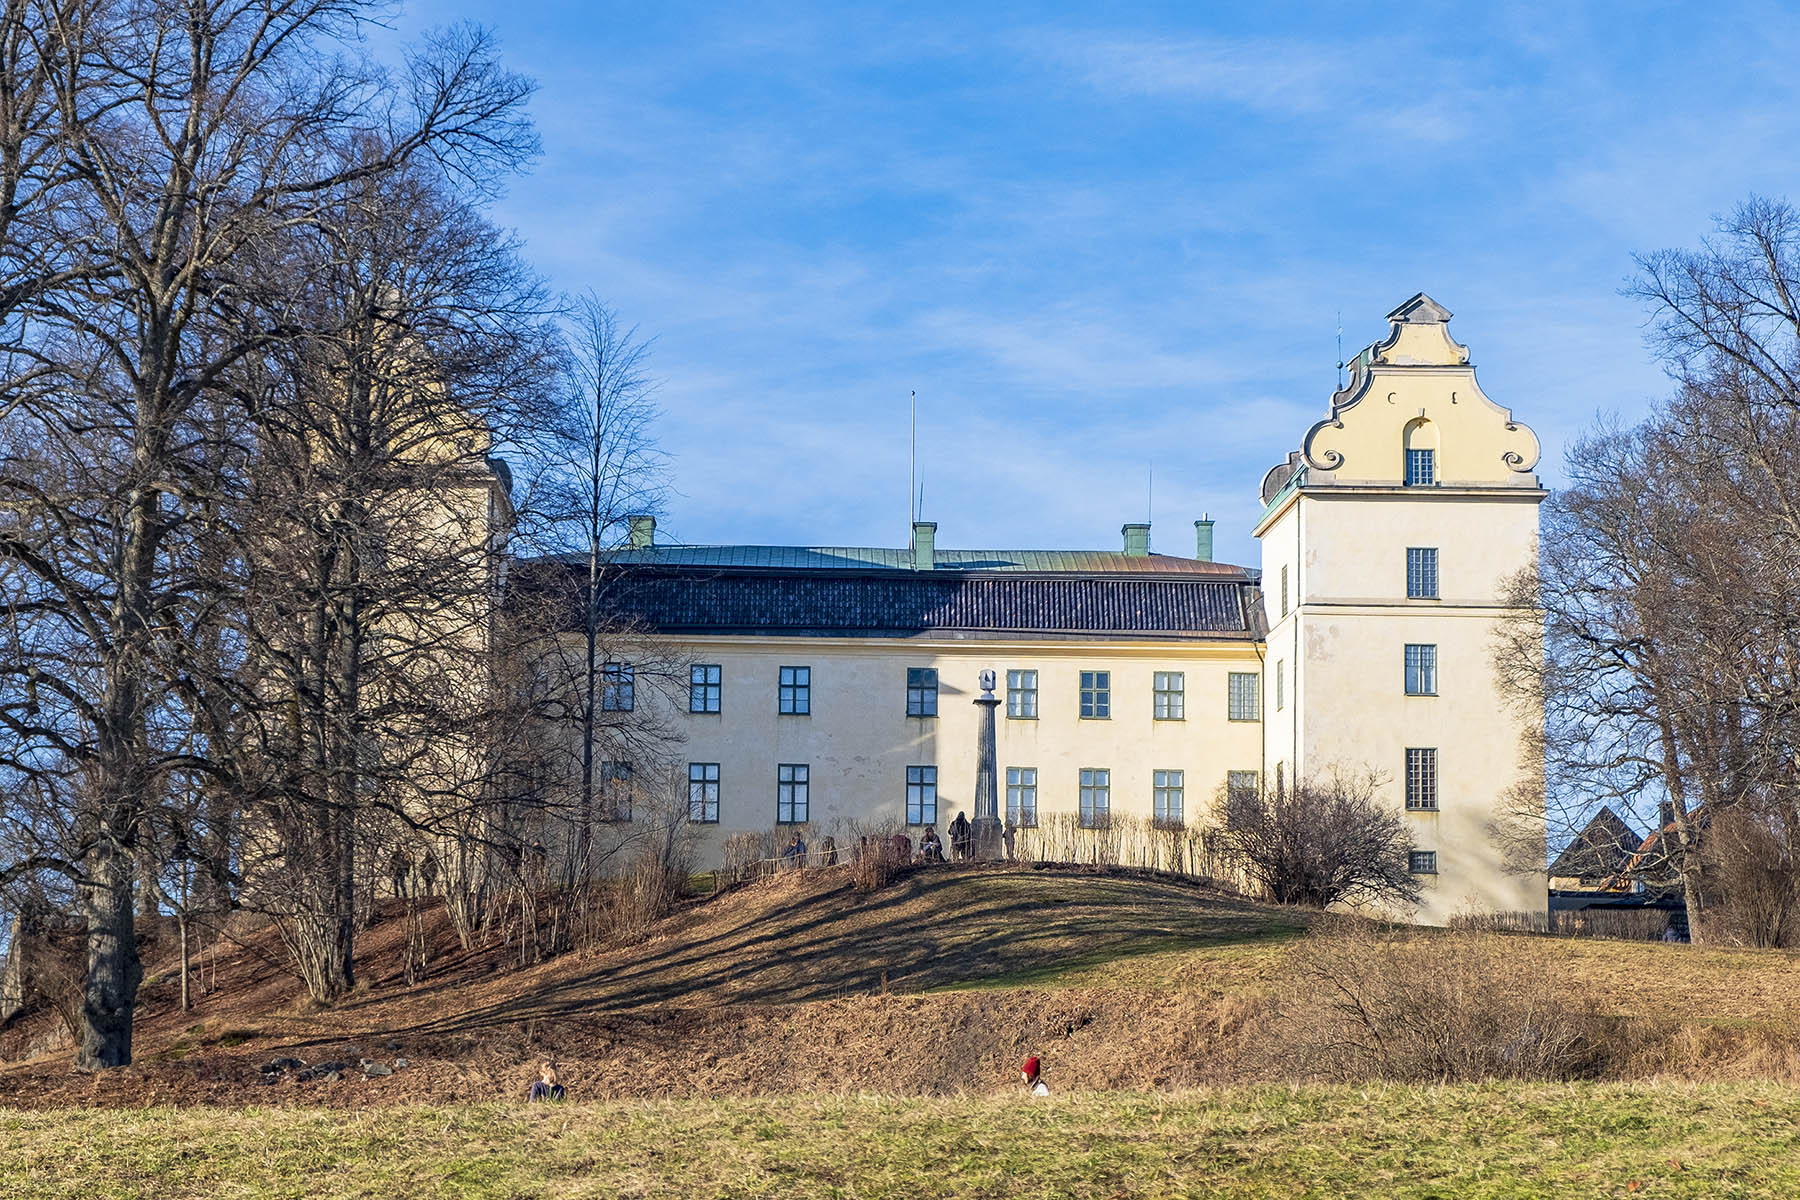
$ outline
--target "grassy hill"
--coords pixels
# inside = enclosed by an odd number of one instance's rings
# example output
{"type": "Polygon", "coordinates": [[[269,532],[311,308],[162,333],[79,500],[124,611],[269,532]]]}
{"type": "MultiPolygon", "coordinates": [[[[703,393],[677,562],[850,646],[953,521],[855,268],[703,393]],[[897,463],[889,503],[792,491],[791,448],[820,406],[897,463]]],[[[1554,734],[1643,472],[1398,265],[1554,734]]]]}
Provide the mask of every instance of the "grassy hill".
{"type": "MultiPolygon", "coordinates": [[[[787,874],[689,905],[638,944],[514,969],[501,948],[466,954],[439,928],[433,976],[409,988],[398,978],[400,919],[379,922],[363,940],[364,991],[328,1011],[307,1008],[264,934],[206,964],[214,988],[182,1014],[166,968],[145,989],[135,1067],[98,1076],[74,1075],[61,1051],[0,1069],[0,1104],[301,1102],[340,1105],[481,1101],[516,1096],[544,1055],[563,1061],[572,1091],[581,1098],[752,1095],[855,1091],[930,1095],[1003,1093],[1026,1054],[1042,1054],[1060,1089],[1172,1088],[1269,1078],[1268,1050],[1253,1035],[1309,918],[1295,911],[1240,900],[1175,880],[1028,868],[946,868],[915,872],[877,893],[853,892],[843,870],[787,874]],[[354,1061],[361,1056],[410,1062],[393,1078],[265,1084],[257,1066],[277,1056],[354,1061]]],[[[1563,972],[1608,1016],[1639,1023],[1655,1046],[1638,1073],[1673,1072],[1710,1078],[1799,1074],[1791,996],[1800,993],[1800,958],[1779,953],[1515,936],[1507,946],[1520,971],[1563,972]]]]}
{"type": "MultiPolygon", "coordinates": [[[[433,975],[410,988],[398,976],[404,921],[380,920],[362,941],[363,991],[328,1011],[307,1007],[265,930],[201,961],[210,988],[183,1014],[166,963],[145,989],[135,1066],[90,1077],[71,1072],[65,1050],[0,1067],[0,1178],[9,1197],[538,1196],[1110,1196],[1134,1194],[1464,1196],[1788,1196],[1800,1189],[1800,1035],[1791,997],[1800,993],[1800,959],[1792,954],[1511,935],[1501,943],[1508,970],[1561,981],[1615,1031],[1614,1082],[1414,1087],[1277,1084],[1282,1047],[1270,1045],[1270,1001],[1290,992],[1312,918],[1167,879],[1019,867],[921,870],[874,894],[853,892],[843,871],[800,871],[687,905],[638,944],[517,968],[503,947],[461,952],[446,928],[434,928],[433,975]],[[266,1082],[258,1067],[276,1056],[354,1061],[360,1056],[409,1062],[388,1078],[266,1082]],[[535,1060],[561,1060],[575,1104],[527,1107],[518,1102],[535,1060]],[[1027,1103],[1014,1072],[1027,1053],[1044,1056],[1055,1094],[1027,1103]]],[[[14,1046],[44,1036],[44,1016],[0,1034],[14,1046]]]]}

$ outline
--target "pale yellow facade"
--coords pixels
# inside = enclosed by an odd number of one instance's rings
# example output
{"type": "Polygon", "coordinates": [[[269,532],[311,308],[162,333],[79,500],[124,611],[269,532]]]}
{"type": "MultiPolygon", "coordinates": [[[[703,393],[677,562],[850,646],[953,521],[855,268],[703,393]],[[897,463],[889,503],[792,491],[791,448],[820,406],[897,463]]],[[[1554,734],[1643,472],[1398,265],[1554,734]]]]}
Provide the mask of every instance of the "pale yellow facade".
{"type": "Polygon", "coordinates": [[[640,690],[638,702],[658,708],[647,715],[675,729],[680,742],[671,748],[674,786],[681,792],[689,763],[718,764],[718,820],[693,826],[699,862],[717,863],[731,834],[779,831],[778,784],[782,764],[807,766],[808,811],[803,836],[811,842],[883,829],[920,836],[923,822],[907,823],[907,767],[936,767],[936,830],[941,838],[960,811],[973,818],[981,670],[997,674],[996,748],[1002,811],[1008,767],[1035,769],[1039,818],[1078,812],[1078,775],[1083,768],[1107,770],[1111,816],[1151,820],[1154,771],[1180,771],[1184,819],[1210,825],[1218,792],[1231,772],[1261,772],[1261,722],[1228,718],[1228,676],[1261,671],[1256,646],[1248,641],[1054,641],[928,638],[694,637],[682,640],[682,654],[695,665],[720,667],[719,713],[689,713],[686,695],[640,690]],[[782,666],[809,668],[809,715],[779,713],[779,679],[782,666]],[[937,670],[937,716],[907,716],[908,668],[937,670]],[[1006,682],[1010,671],[1036,671],[1036,719],[1008,717],[1006,682]],[[1181,675],[1182,719],[1155,719],[1153,684],[1157,673],[1181,675]],[[1109,716],[1101,720],[1080,716],[1082,672],[1106,672],[1109,716]]]}
{"type": "Polygon", "coordinates": [[[1392,334],[1357,358],[1348,385],[1334,397],[1331,414],[1308,432],[1301,454],[1264,483],[1269,504],[1258,527],[1270,613],[1267,760],[1288,781],[1345,772],[1375,772],[1435,869],[1419,874],[1425,891],[1417,918],[1438,924],[1460,913],[1520,912],[1542,917],[1548,901],[1544,874],[1511,870],[1508,849],[1518,838],[1517,788],[1527,777],[1534,724],[1503,704],[1495,656],[1509,578],[1535,565],[1541,488],[1534,473],[1539,448],[1532,432],[1480,392],[1466,349],[1449,338],[1447,313],[1422,295],[1390,315],[1392,334]],[[1408,596],[1408,549],[1433,551],[1434,596],[1408,596]],[[1407,646],[1429,647],[1432,679],[1428,694],[1408,694],[1407,646]],[[1409,806],[1409,750],[1432,753],[1432,786],[1415,785],[1409,806]],[[1407,481],[1407,449],[1431,450],[1430,482],[1407,481]],[[1279,669],[1285,694],[1276,707],[1274,677],[1279,669]]]}

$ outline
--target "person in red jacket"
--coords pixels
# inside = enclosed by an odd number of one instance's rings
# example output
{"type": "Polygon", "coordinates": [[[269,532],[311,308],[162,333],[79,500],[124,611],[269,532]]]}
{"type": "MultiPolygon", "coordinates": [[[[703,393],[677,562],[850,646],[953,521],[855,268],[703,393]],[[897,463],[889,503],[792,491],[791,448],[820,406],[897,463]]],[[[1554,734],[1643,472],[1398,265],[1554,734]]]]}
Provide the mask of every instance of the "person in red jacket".
{"type": "Polygon", "coordinates": [[[1022,1078],[1031,1095],[1035,1097],[1047,1096],[1049,1092],[1047,1087],[1042,1078],[1040,1060],[1036,1055],[1026,1059],[1021,1069],[1022,1078]]]}

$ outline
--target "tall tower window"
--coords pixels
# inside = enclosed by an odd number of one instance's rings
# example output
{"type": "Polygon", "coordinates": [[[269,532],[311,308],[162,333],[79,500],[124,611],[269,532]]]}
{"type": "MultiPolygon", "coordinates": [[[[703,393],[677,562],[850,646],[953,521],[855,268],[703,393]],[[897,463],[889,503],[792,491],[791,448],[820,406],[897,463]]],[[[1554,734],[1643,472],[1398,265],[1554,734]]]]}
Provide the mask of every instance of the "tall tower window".
{"type": "Polygon", "coordinates": [[[1436,811],[1438,807],[1438,783],[1437,752],[1436,748],[1407,748],[1405,752],[1405,808],[1411,811],[1436,811]]]}
{"type": "Polygon", "coordinates": [[[1436,547],[1428,548],[1413,547],[1406,550],[1407,598],[1426,599],[1439,599],[1438,570],[1438,551],[1436,547]]]}
{"type": "Polygon", "coordinates": [[[1281,614],[1284,618],[1289,610],[1289,583],[1288,566],[1284,564],[1281,568],[1280,575],[1280,608],[1281,614]]]}
{"type": "Polygon", "coordinates": [[[1438,691],[1437,670],[1437,646],[1433,644],[1406,644],[1405,649],[1405,694],[1411,696],[1427,696],[1436,695],[1438,691]]]}
{"type": "Polygon", "coordinates": [[[1404,482],[1406,486],[1430,486],[1438,483],[1434,453],[1438,445],[1436,429],[1428,420],[1421,418],[1407,423],[1403,434],[1404,450],[1404,482]]]}
{"type": "Polygon", "coordinates": [[[1408,449],[1406,453],[1406,468],[1405,485],[1410,486],[1428,486],[1436,483],[1435,462],[1435,451],[1431,449],[1408,449]]]}

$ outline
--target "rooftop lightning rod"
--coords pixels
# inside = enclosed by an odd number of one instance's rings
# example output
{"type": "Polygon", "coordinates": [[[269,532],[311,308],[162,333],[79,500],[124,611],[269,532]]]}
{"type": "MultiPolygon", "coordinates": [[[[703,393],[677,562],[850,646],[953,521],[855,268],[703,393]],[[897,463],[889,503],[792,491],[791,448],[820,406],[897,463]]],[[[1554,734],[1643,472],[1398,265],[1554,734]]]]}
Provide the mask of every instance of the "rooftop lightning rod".
{"type": "Polygon", "coordinates": [[[1154,476],[1154,459],[1148,461],[1147,472],[1147,493],[1146,526],[1153,528],[1154,476]]]}
{"type": "Polygon", "coordinates": [[[1342,338],[1343,331],[1342,327],[1341,310],[1337,314],[1337,343],[1338,391],[1342,390],[1344,386],[1344,371],[1345,365],[1343,353],[1342,338]]]}
{"type": "Polygon", "coordinates": [[[911,524],[917,521],[917,491],[916,468],[916,389],[909,393],[910,398],[909,403],[909,508],[913,513],[909,520],[909,539],[911,536],[911,524]]]}

